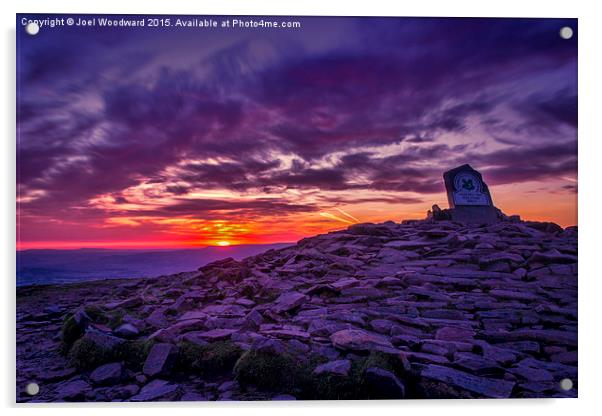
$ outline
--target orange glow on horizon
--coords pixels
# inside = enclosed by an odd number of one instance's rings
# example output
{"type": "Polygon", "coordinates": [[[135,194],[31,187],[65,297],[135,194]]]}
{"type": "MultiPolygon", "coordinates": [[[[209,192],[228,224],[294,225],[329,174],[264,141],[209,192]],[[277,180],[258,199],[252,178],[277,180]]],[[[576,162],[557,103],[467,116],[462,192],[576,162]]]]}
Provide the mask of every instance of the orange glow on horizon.
{"type": "MultiPolygon", "coordinates": [[[[293,214],[248,216],[226,212],[214,219],[203,219],[190,216],[158,217],[144,215],[132,216],[113,215],[105,218],[103,222],[73,223],[63,220],[52,223],[34,223],[18,235],[17,250],[38,249],[69,249],[92,248],[123,249],[176,249],[229,246],[255,244],[294,243],[300,239],[346,228],[356,223],[393,221],[398,223],[403,220],[425,218],[426,212],[434,204],[447,208],[447,198],[444,192],[423,197],[423,201],[415,203],[361,202],[347,204],[343,206],[323,205],[320,210],[293,214]],[[62,235],[60,240],[52,239],[56,235],[62,235]]],[[[577,199],[575,193],[561,193],[554,190],[559,188],[558,183],[535,183],[528,183],[490,186],[495,205],[508,215],[519,214],[523,220],[555,222],[563,227],[577,225],[577,199]]]]}

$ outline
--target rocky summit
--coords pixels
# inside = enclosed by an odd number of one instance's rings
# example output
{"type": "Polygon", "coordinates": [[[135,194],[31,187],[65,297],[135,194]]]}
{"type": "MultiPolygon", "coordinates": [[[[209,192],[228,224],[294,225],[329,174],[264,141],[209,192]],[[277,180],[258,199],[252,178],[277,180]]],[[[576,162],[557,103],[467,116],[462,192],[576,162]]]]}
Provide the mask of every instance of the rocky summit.
{"type": "Polygon", "coordinates": [[[155,278],[110,280],[68,285],[33,286],[17,288],[17,401],[24,402],[84,401],[235,400],[567,397],[577,396],[577,228],[509,219],[487,225],[472,225],[432,220],[353,225],[345,230],[300,240],[296,245],[237,261],[225,258],[194,271],[155,278]],[[38,395],[28,396],[26,384],[34,382],[41,386],[38,395]]]}

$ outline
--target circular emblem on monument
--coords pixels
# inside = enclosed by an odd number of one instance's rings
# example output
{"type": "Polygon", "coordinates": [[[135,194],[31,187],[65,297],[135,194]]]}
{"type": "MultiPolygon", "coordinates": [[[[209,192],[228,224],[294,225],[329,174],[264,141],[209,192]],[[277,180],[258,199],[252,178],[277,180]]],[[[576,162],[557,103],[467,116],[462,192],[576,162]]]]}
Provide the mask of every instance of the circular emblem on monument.
{"type": "Polygon", "coordinates": [[[481,193],[481,182],[478,177],[474,174],[469,172],[461,172],[456,175],[454,179],[454,186],[456,191],[460,192],[481,193]]]}

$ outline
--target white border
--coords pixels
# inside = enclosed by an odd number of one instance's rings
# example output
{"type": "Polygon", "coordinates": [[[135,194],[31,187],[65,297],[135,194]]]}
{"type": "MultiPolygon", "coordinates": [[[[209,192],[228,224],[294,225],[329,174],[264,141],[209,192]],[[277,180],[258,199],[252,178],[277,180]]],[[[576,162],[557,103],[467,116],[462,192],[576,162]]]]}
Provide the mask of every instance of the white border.
{"type": "Polygon", "coordinates": [[[152,1],[100,0],[94,3],[84,0],[21,0],[10,3],[6,0],[0,2],[3,29],[1,77],[3,95],[0,114],[3,128],[1,173],[3,193],[1,223],[3,300],[2,307],[2,371],[0,377],[0,404],[12,413],[30,413],[41,406],[14,405],[15,347],[14,271],[15,264],[15,13],[67,13],[106,13],[304,15],[409,16],[570,17],[579,17],[579,225],[580,231],[579,252],[579,399],[551,400],[520,399],[515,400],[378,402],[220,403],[182,403],[45,405],[42,411],[55,415],[78,413],[123,415],[143,409],[149,416],[164,415],[166,406],[171,415],[185,412],[256,415],[273,414],[300,415],[330,413],[341,410],[346,415],[365,415],[373,408],[382,414],[456,415],[504,415],[529,412],[550,415],[587,414],[599,408],[602,350],[599,304],[602,292],[600,264],[597,260],[602,235],[599,224],[601,202],[600,167],[602,133],[600,127],[600,98],[602,94],[600,78],[602,71],[599,40],[602,36],[601,16],[593,1],[562,1],[528,2],[524,0],[507,0],[496,2],[464,0],[427,0],[404,2],[373,0],[362,2],[311,0],[291,2],[260,0],[247,1],[239,0],[205,1],[177,0],[152,1]]]}

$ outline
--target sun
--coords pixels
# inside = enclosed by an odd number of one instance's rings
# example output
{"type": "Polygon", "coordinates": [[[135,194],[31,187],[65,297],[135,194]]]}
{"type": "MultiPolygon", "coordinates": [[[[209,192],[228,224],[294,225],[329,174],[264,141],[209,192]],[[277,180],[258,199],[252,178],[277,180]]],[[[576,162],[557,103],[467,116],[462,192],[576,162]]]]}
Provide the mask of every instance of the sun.
{"type": "Polygon", "coordinates": [[[227,241],[218,241],[217,244],[219,246],[225,247],[226,246],[230,246],[231,243],[227,241]]]}

